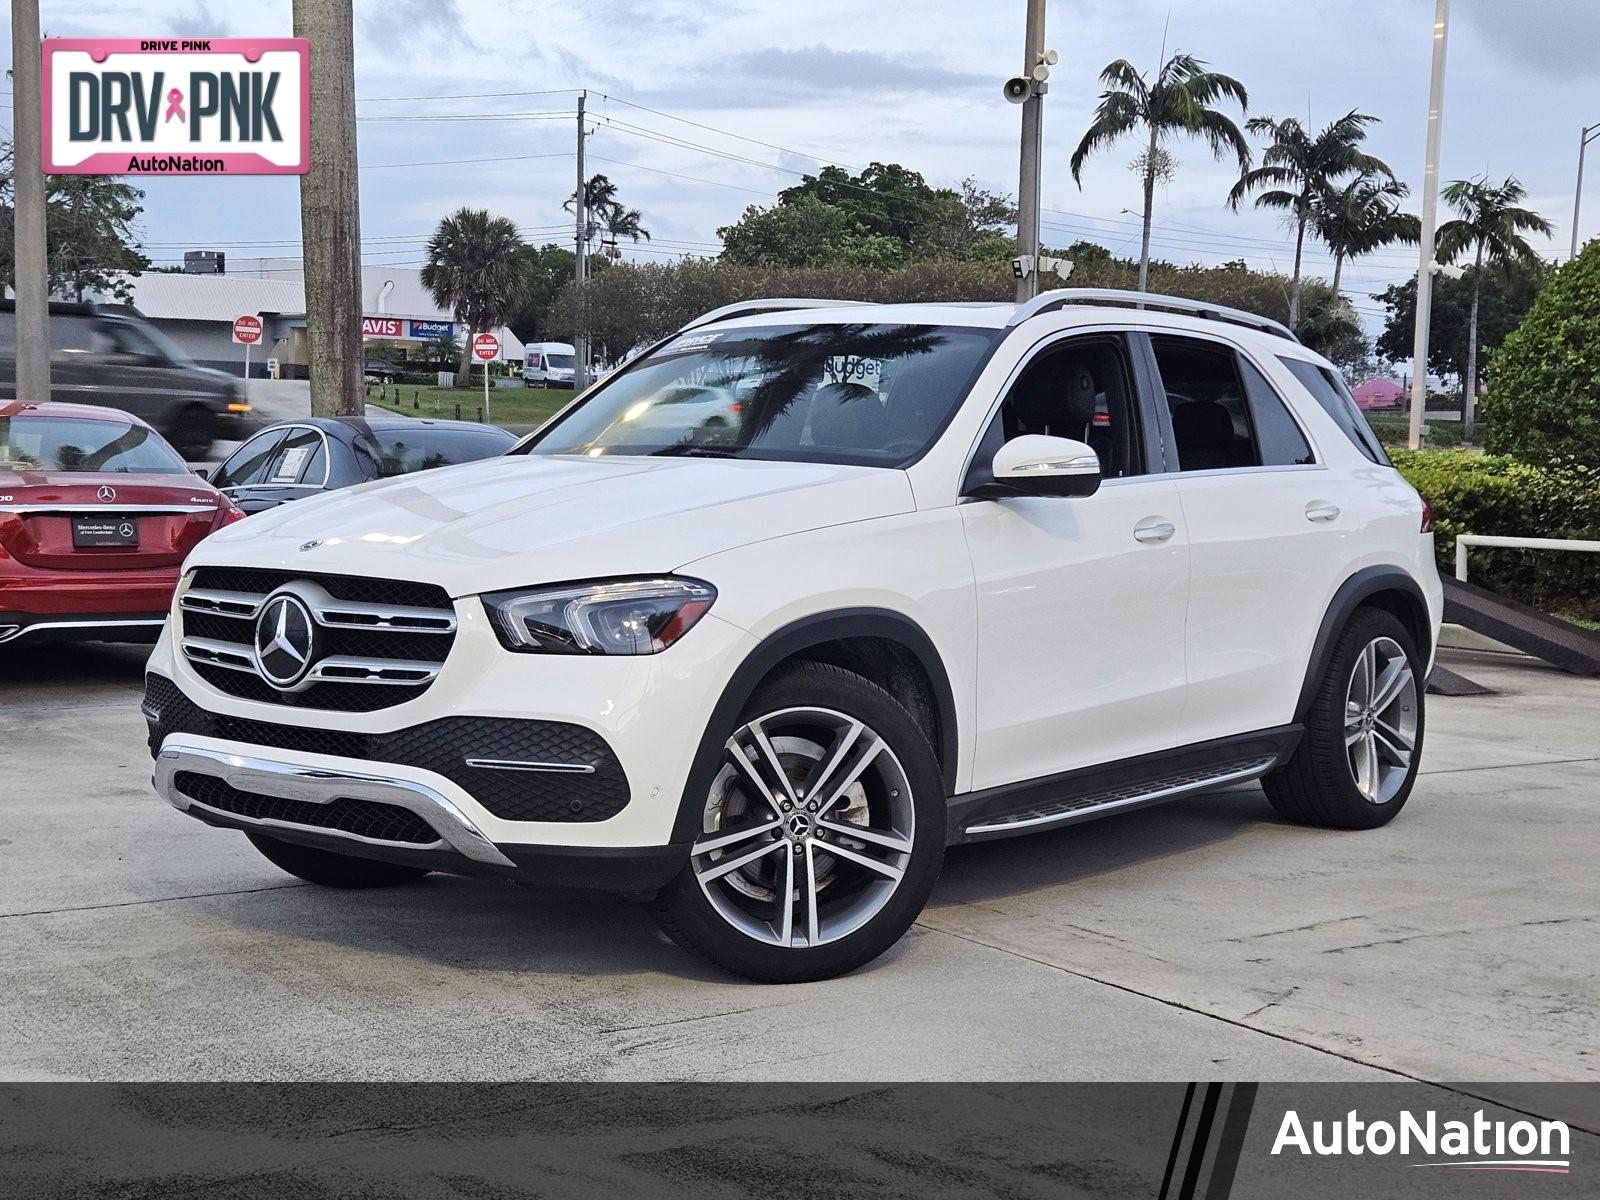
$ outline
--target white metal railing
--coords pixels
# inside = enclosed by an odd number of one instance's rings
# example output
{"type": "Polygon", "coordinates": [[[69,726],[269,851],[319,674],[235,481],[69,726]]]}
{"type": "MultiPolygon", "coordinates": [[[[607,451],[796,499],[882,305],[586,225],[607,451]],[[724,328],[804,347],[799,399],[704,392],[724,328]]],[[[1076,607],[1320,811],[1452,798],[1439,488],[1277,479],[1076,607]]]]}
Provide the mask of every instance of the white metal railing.
{"type": "Polygon", "coordinates": [[[1546,549],[1600,553],[1600,541],[1546,538],[1512,537],[1493,535],[1460,534],[1456,536],[1455,551],[1455,578],[1463,582],[1468,580],[1468,551],[1470,546],[1546,549]]]}

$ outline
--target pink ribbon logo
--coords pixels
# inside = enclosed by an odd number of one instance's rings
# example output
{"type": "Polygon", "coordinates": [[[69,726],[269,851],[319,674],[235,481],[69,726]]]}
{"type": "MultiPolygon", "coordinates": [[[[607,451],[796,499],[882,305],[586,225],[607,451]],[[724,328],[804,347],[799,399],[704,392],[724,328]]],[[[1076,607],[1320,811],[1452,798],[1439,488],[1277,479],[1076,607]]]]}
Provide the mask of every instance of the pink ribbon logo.
{"type": "Polygon", "coordinates": [[[175,118],[181,121],[187,120],[182,106],[183,94],[180,89],[174,88],[168,94],[168,107],[165,115],[164,122],[169,122],[175,118]]]}

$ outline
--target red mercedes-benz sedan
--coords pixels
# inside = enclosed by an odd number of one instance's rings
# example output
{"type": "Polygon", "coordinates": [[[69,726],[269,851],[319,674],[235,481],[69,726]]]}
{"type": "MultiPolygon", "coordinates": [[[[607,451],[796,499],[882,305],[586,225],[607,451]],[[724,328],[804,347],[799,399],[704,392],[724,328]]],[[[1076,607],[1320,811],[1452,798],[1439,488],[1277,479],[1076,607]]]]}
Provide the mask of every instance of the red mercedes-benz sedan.
{"type": "Polygon", "coordinates": [[[0,644],[57,639],[153,642],[167,613],[185,555],[207,534],[244,516],[222,493],[192,473],[174,449],[143,421],[119,411],[80,404],[0,402],[0,644]]]}

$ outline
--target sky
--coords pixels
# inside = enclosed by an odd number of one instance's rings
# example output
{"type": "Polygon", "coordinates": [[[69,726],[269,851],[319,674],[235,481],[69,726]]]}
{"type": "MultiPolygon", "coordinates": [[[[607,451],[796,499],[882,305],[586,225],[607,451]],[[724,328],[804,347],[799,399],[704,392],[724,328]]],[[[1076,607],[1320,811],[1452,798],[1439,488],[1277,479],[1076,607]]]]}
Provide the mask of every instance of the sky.
{"type": "MultiPolygon", "coordinates": [[[[363,261],[417,267],[427,234],[444,214],[466,204],[513,218],[534,243],[571,239],[562,203],[575,187],[576,89],[588,89],[590,170],[608,173],[654,237],[629,255],[645,262],[717,252],[716,230],[826,163],[902,162],[941,186],[972,176],[989,189],[1015,193],[1019,110],[1002,99],[1000,84],[1021,67],[1025,0],[355,0],[363,261]]],[[[1082,238],[1137,256],[1139,184],[1129,167],[1138,147],[1122,143],[1088,162],[1079,188],[1067,165],[1100,91],[1100,68],[1122,56],[1153,72],[1164,49],[1190,52],[1247,85],[1250,115],[1296,116],[1318,127],[1354,108],[1381,117],[1368,146],[1414,188],[1422,177],[1434,0],[1049,0],[1046,43],[1060,54],[1045,105],[1044,241],[1061,246],[1082,238]]],[[[1600,121],[1600,4],[1593,0],[1454,0],[1449,49],[1441,178],[1516,175],[1558,232],[1542,249],[1562,258],[1569,243],[1579,128],[1600,121]]],[[[231,260],[299,255],[298,189],[294,178],[148,179],[139,233],[153,260],[177,262],[185,249],[224,249],[231,260]]],[[[1289,270],[1293,239],[1276,214],[1225,206],[1237,167],[1213,161],[1201,142],[1177,143],[1178,174],[1157,193],[1154,253],[1177,262],[1213,263],[1242,257],[1253,266],[1289,270]]],[[[292,33],[290,2],[40,0],[42,29],[49,36],[272,36],[292,33]]],[[[1415,271],[1415,251],[1393,247],[1346,267],[1346,289],[1370,325],[1383,310],[1371,295],[1415,271]]],[[[1584,233],[1600,237],[1600,143],[1596,145],[1584,233]]],[[[1314,251],[1309,269],[1327,273],[1327,257],[1314,251]]]]}

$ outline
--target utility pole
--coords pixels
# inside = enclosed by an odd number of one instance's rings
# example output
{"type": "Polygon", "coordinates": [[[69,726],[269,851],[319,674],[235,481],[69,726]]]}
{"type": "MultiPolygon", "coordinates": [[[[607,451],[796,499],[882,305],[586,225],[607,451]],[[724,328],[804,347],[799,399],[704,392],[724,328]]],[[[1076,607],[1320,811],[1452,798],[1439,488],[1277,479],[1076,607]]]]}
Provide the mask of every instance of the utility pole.
{"type": "Polygon", "coordinates": [[[1580,246],[1579,227],[1586,148],[1589,143],[1600,136],[1600,122],[1595,125],[1584,127],[1581,132],[1574,206],[1574,213],[1571,236],[1571,258],[1576,259],[1580,246]]]}
{"type": "Polygon", "coordinates": [[[580,91],[577,102],[576,186],[574,205],[575,219],[575,242],[576,328],[574,334],[574,395],[589,385],[589,346],[587,334],[587,306],[584,294],[588,224],[585,148],[586,139],[585,122],[586,91],[580,91]]]}
{"type": "Polygon", "coordinates": [[[303,260],[312,415],[322,416],[360,416],[365,412],[360,255],[360,225],[354,85],[352,0],[293,0],[293,34],[308,39],[310,47],[310,166],[300,183],[303,260]]]}
{"type": "Polygon", "coordinates": [[[1439,183],[1439,164],[1450,0],[1436,0],[1429,107],[1417,284],[1412,380],[1407,447],[1414,450],[1421,449],[1426,408],[1429,340],[1430,333],[1439,183]]]}
{"type": "Polygon", "coordinates": [[[1019,190],[1018,195],[1018,253],[1023,263],[1016,285],[1016,299],[1020,304],[1037,295],[1039,288],[1040,219],[1043,95],[1047,85],[1036,75],[1044,61],[1045,0],[1027,0],[1028,8],[1026,26],[1023,77],[1031,86],[1022,104],[1019,190]]]}
{"type": "Polygon", "coordinates": [[[37,0],[12,0],[13,79],[14,275],[16,338],[16,397],[24,401],[48,401],[51,397],[46,230],[46,190],[41,165],[41,49],[37,0]]]}

